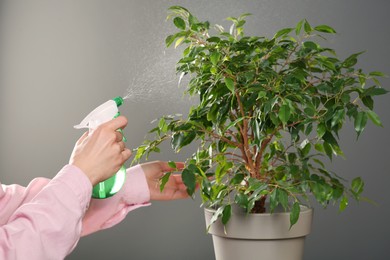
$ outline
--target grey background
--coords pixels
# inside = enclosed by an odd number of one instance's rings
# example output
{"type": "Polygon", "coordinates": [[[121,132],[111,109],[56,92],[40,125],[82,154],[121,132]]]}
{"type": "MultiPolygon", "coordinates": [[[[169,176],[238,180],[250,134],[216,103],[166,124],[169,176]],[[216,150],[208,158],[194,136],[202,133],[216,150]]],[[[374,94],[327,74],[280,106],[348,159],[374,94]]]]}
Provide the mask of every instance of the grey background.
{"type": "MultiPolygon", "coordinates": [[[[250,0],[154,1],[150,0],[116,1],[71,0],[67,1],[41,0],[30,1],[14,0],[0,0],[0,174],[2,183],[17,183],[25,185],[36,176],[51,177],[67,162],[75,141],[82,133],[73,128],[89,111],[112,97],[132,93],[133,97],[120,108],[130,121],[126,131],[129,146],[135,147],[141,144],[154,119],[164,114],[186,113],[192,101],[182,95],[183,88],[178,89],[174,66],[181,51],[164,47],[165,36],[175,31],[170,22],[165,22],[168,6],[179,4],[189,8],[198,18],[229,26],[224,18],[248,12],[254,13],[247,21],[247,33],[271,36],[276,30],[294,25],[303,18],[307,18],[312,25],[327,24],[334,27],[339,34],[329,38],[327,45],[339,52],[341,58],[366,49],[358,64],[365,71],[380,70],[390,75],[390,30],[389,1],[341,0],[322,1],[318,0],[250,0]]],[[[359,204],[352,202],[345,212],[339,214],[337,208],[331,206],[325,211],[315,203],[315,215],[312,233],[307,238],[305,259],[388,259],[390,237],[389,154],[390,108],[388,95],[376,99],[376,112],[381,116],[384,128],[377,128],[370,123],[357,143],[351,124],[342,133],[340,142],[348,160],[336,159],[331,168],[348,179],[360,175],[366,180],[365,196],[377,202],[377,206],[364,202],[359,204]]],[[[212,240],[205,232],[203,212],[199,207],[200,200],[191,200],[168,202],[153,202],[152,206],[131,212],[125,221],[113,228],[83,238],[68,259],[213,259],[212,240]]],[[[150,159],[169,160],[183,160],[187,153],[175,155],[168,149],[150,159]]],[[[384,87],[389,89],[389,78],[382,81],[384,87]]]]}

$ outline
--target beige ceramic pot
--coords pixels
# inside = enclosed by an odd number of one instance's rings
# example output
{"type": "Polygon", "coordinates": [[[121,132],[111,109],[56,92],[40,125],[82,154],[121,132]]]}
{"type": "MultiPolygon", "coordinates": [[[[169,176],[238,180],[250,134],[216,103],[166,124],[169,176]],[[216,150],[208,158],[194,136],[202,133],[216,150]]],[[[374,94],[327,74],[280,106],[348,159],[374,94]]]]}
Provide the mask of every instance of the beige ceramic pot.
{"type": "MultiPolygon", "coordinates": [[[[306,207],[301,207],[301,213],[298,221],[290,230],[290,217],[289,212],[280,212],[257,214],[247,214],[238,208],[234,208],[230,219],[225,228],[220,220],[212,224],[209,231],[213,238],[214,249],[216,260],[239,260],[243,259],[248,260],[299,260],[303,259],[304,245],[305,237],[310,233],[312,221],[313,209],[306,207]]],[[[208,226],[215,210],[205,208],[205,213],[206,225],[208,226]]]]}

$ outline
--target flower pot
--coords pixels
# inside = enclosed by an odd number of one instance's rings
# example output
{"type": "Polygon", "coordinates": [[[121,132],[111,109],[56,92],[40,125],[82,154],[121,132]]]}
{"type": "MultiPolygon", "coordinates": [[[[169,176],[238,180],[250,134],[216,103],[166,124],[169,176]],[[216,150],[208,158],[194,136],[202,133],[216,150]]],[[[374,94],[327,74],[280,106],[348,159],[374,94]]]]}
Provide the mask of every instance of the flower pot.
{"type": "MultiPolygon", "coordinates": [[[[286,259],[291,260],[301,260],[303,256],[305,236],[310,233],[312,220],[313,210],[307,207],[301,207],[301,213],[298,221],[290,230],[290,216],[289,212],[280,212],[256,214],[247,214],[239,208],[234,208],[230,219],[225,227],[223,225],[220,219],[211,225],[209,232],[213,238],[214,249],[216,260],[238,260],[243,259],[250,260],[255,259],[278,260],[286,259]]],[[[205,216],[207,228],[209,227],[211,218],[216,210],[205,208],[205,216]]]]}

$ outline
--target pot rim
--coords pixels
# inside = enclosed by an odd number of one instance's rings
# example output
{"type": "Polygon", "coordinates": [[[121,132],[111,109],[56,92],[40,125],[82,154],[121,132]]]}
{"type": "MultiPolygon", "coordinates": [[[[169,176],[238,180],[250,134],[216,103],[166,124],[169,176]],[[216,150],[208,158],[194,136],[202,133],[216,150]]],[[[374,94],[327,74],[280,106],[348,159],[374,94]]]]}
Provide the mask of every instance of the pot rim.
{"type": "MultiPolygon", "coordinates": [[[[249,213],[245,212],[245,210],[237,205],[238,204],[232,204],[232,209],[235,214],[250,215],[254,217],[268,216],[275,215],[286,215],[286,214],[290,215],[290,211],[284,211],[283,208],[279,208],[276,212],[254,213],[249,213]]],[[[302,205],[301,203],[300,208],[300,214],[310,213],[314,211],[314,208],[306,205],[302,205]]],[[[213,213],[217,210],[209,207],[204,207],[204,210],[208,212],[213,213]]]]}
{"type": "Polygon", "coordinates": [[[208,229],[208,233],[221,237],[240,239],[285,239],[303,237],[307,235],[311,232],[311,228],[313,215],[313,208],[305,206],[302,206],[303,209],[300,213],[297,223],[292,226],[290,224],[290,212],[258,213],[247,213],[243,210],[237,213],[234,209],[230,219],[225,226],[222,223],[221,219],[218,219],[215,223],[210,224],[212,216],[216,210],[204,207],[206,226],[208,229]]]}

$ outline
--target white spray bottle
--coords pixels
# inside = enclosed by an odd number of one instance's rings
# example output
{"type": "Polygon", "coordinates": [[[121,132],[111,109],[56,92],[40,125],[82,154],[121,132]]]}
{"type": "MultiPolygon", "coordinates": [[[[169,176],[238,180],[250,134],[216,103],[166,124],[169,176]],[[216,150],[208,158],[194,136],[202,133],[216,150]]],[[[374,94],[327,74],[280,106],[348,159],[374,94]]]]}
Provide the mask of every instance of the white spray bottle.
{"type": "MultiPolygon", "coordinates": [[[[74,126],[75,129],[88,128],[91,134],[93,130],[94,130],[100,125],[120,115],[120,112],[118,111],[118,107],[123,104],[124,100],[120,97],[115,97],[115,98],[104,103],[95,109],[91,112],[82,120],[80,124],[74,126]]],[[[121,188],[125,181],[126,173],[126,169],[123,164],[119,171],[114,175],[108,179],[100,183],[93,187],[92,196],[94,198],[102,199],[110,197],[117,193],[121,188]]],[[[126,141],[125,137],[123,135],[123,140],[126,141]]],[[[117,130],[121,132],[121,129],[117,130]]]]}

